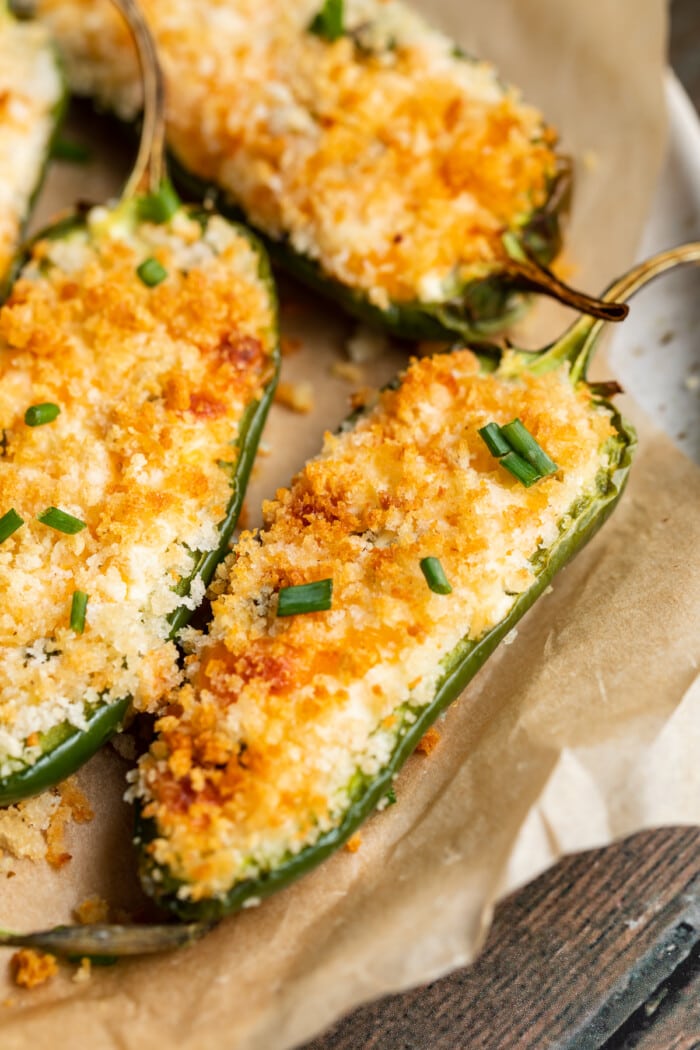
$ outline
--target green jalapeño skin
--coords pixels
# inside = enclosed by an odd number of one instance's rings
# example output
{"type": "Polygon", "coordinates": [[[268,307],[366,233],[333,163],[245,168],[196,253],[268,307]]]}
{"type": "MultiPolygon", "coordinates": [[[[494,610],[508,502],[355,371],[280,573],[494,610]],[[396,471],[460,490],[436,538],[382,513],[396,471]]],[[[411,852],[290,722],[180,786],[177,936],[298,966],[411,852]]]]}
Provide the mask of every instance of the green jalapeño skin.
{"type": "MultiPolygon", "coordinates": [[[[248,0],[232,0],[225,6],[205,0],[189,11],[172,0],[145,0],[142,5],[167,69],[169,102],[167,135],[173,178],[192,199],[211,199],[228,216],[245,220],[263,236],[274,261],[354,315],[383,330],[408,339],[476,339],[505,326],[522,309],[526,293],[540,291],[611,320],[624,316],[624,307],[590,299],[567,288],[546,269],[560,249],[562,217],[569,201],[570,163],[556,150],[555,133],[491,65],[467,55],[399,0],[358,0],[253,4],[248,0]]],[[[138,118],[137,72],[129,43],[108,9],[97,9],[87,0],[40,0],[40,11],[58,39],[73,86],[125,120],[138,118]]]]}
{"type": "MultiPolygon", "coordinates": [[[[617,504],[626,483],[635,447],[635,432],[608,400],[620,387],[587,382],[586,375],[603,323],[583,316],[553,345],[539,352],[458,349],[418,360],[341,429],[267,509],[263,530],[241,537],[205,636],[194,642],[196,659],[164,718],[157,721],[155,741],[140,761],[133,789],[140,810],[139,836],[142,884],[158,903],[185,920],[214,920],[291,882],[343,845],[391,792],[395,776],[422,738],[559,571],[598,530],[617,504]]],[[[700,260],[700,246],[693,245],[658,256],[612,286],[607,297],[618,301],[670,266],[700,260]]]]}
{"type": "Polygon", "coordinates": [[[152,711],[181,675],[175,637],[200,604],[213,571],[228,549],[276,382],[279,364],[276,298],[264,249],[251,233],[210,210],[182,206],[162,168],[162,90],[153,53],[143,42],[144,26],[124,0],[141,36],[148,96],[143,142],[135,170],[120,202],[80,210],[40,233],[29,245],[0,315],[0,582],[5,608],[0,629],[0,804],[6,805],[61,781],[87,760],[122,724],[130,710],[152,711]]]}

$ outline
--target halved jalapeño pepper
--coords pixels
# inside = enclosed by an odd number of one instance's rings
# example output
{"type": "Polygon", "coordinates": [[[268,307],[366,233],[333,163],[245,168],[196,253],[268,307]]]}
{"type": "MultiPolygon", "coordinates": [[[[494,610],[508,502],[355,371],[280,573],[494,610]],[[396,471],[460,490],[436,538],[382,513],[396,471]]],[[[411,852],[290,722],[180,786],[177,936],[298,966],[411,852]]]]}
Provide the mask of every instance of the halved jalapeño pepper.
{"type": "MultiPolygon", "coordinates": [[[[541,291],[613,319],[625,310],[574,293],[543,268],[559,251],[561,214],[569,197],[569,166],[555,148],[555,134],[490,65],[467,56],[398,0],[350,0],[334,7],[334,32],[319,31],[322,0],[252,4],[247,0],[182,5],[169,0],[144,0],[143,5],[167,72],[170,99],[167,135],[175,176],[191,195],[213,197],[224,213],[244,218],[263,235],[274,258],[315,289],[371,323],[407,338],[470,338],[502,327],[522,305],[522,292],[541,291]]],[[[112,16],[89,0],[40,0],[40,9],[61,44],[72,84],[127,119],[138,116],[138,101],[129,43],[112,16]]]]}
{"type": "Polygon", "coordinates": [[[11,271],[25,223],[42,179],[54,138],[65,109],[65,89],[57,55],[45,26],[35,22],[19,22],[11,16],[4,0],[0,0],[0,301],[9,287],[11,271]]]}
{"type": "MultiPolygon", "coordinates": [[[[626,482],[635,445],[635,433],[606,398],[616,385],[588,385],[585,372],[602,324],[583,317],[556,343],[539,353],[461,349],[416,361],[378,399],[342,428],[267,509],[263,531],[244,534],[229,565],[226,589],[214,602],[208,637],[195,642],[196,661],[156,728],[156,740],[140,761],[134,790],[140,807],[141,870],[144,887],[158,902],[184,918],[214,919],[291,882],[343,844],[390,791],[395,776],[422,737],[567,561],[591,538],[616,505],[626,482]]],[[[613,286],[608,298],[620,299],[667,266],[700,259],[699,244],[658,258],[613,286]]]]}
{"type": "Polygon", "coordinates": [[[146,111],[144,147],[122,201],[71,215],[35,239],[0,316],[0,595],[0,805],[38,791],[70,774],[120,726],[129,705],[149,711],[179,679],[179,660],[173,638],[199,604],[215,567],[228,548],[278,372],[276,301],[264,252],[251,234],[212,212],[182,207],[160,169],[158,76],[145,51],[152,104],[146,111]]]}

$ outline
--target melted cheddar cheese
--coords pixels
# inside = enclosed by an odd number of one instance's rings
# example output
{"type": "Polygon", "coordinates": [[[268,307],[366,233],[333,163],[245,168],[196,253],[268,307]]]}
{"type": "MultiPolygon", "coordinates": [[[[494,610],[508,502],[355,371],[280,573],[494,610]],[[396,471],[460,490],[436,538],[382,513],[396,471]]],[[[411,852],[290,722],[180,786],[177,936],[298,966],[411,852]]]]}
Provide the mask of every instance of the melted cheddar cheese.
{"type": "MultiPolygon", "coordinates": [[[[168,82],[168,143],[191,173],[222,186],[242,208],[250,221],[272,238],[288,240],[294,251],[319,263],[325,272],[384,308],[392,301],[446,301],[471,279],[482,277],[505,262],[502,234],[523,224],[546,200],[557,163],[553,148],[554,136],[535,109],[525,104],[515,89],[503,86],[491,65],[459,57],[452,42],[396,0],[345,0],[345,35],[331,44],[308,30],[322,0],[199,0],[143,0],[142,6],[155,37],[168,82]]],[[[125,118],[134,118],[140,106],[139,76],[128,33],[105,0],[40,0],[40,8],[63,50],[73,88],[95,95],[125,118]]]]}
{"type": "Polygon", "coordinates": [[[191,632],[186,683],[170,697],[170,707],[157,723],[157,739],[140,764],[134,787],[157,831],[149,847],[154,862],[182,883],[179,896],[195,900],[223,894],[239,881],[274,867],[340,824],[359,779],[375,777],[387,764],[402,728],[432,701],[448,658],[464,639],[477,640],[506,617],[516,600],[535,580],[534,557],[556,541],[578,499],[596,494],[600,472],[608,466],[606,443],[613,432],[608,411],[593,404],[587,387],[573,388],[565,368],[540,376],[512,377],[480,372],[476,356],[465,350],[412,362],[398,388],[381,393],[377,403],[349,429],[326,436],[323,450],[266,509],[263,531],[245,533],[214,588],[213,621],[206,638],[191,632]],[[558,465],[557,473],[526,489],[493,458],[477,431],[491,421],[505,424],[517,416],[558,465]],[[279,589],[326,578],[334,580],[331,610],[277,618],[279,589]],[[428,556],[439,558],[453,590],[448,596],[431,592],[419,565],[428,556]]]}
{"type": "Polygon", "coordinates": [[[64,722],[83,727],[86,705],[132,696],[138,707],[151,709],[178,678],[177,652],[169,637],[168,615],[181,605],[196,608],[205,587],[196,579],[187,598],[172,589],[193,571],[193,552],[216,549],[231,490],[226,464],[236,460],[235,441],[243,412],[269,379],[274,341],[274,307],[267,281],[260,278],[260,256],[246,236],[219,217],[209,217],[205,227],[182,210],[166,226],[135,225],[123,208],[92,210],[83,228],[59,239],[39,241],[0,314],[0,516],[14,508],[25,523],[0,545],[0,773],[6,775],[41,753],[39,735],[64,722]],[[72,536],[37,520],[49,507],[58,507],[87,526],[72,536]],[[168,274],[157,287],[147,287],[135,271],[146,258],[157,258],[168,274]],[[84,633],[70,629],[71,598],[76,589],[89,595],[84,633]],[[24,421],[27,407],[47,402],[61,411],[51,423],[31,427],[24,421]]]}

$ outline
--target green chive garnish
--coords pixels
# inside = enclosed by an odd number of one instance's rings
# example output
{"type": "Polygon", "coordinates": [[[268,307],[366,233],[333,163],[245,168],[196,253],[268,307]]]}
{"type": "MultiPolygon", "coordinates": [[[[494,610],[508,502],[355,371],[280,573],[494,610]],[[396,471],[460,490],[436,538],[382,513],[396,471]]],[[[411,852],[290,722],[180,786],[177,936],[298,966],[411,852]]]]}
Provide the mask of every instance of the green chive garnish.
{"type": "Polygon", "coordinates": [[[309,25],[309,31],[330,42],[334,42],[344,34],[344,0],[325,0],[321,8],[309,25]]]}
{"type": "Polygon", "coordinates": [[[49,507],[37,516],[37,520],[57,531],[70,535],[76,534],[86,528],[86,523],[70,514],[55,507],[49,507]]]}
{"type": "Polygon", "coordinates": [[[516,452],[512,451],[499,459],[500,464],[514,476],[527,488],[531,487],[535,482],[541,480],[542,476],[538,470],[516,452]]]}
{"type": "Polygon", "coordinates": [[[390,787],[385,796],[387,806],[394,805],[397,801],[395,791],[393,787],[390,787]]]}
{"type": "Polygon", "coordinates": [[[0,544],[6,540],[24,524],[24,520],[13,507],[0,518],[0,544]]]}
{"type": "Polygon", "coordinates": [[[518,418],[502,427],[492,422],[481,428],[478,432],[494,457],[498,458],[500,463],[526,487],[530,487],[537,481],[556,472],[558,468],[518,418]]]}
{"type": "Polygon", "coordinates": [[[31,427],[39,426],[53,422],[60,413],[60,409],[58,405],[46,402],[33,405],[28,408],[25,413],[24,420],[25,424],[31,427]]]}
{"type": "Polygon", "coordinates": [[[492,455],[497,458],[505,455],[513,449],[501,433],[501,429],[497,423],[491,422],[484,427],[479,429],[478,432],[487,446],[492,455]]]}
{"type": "Polygon", "coordinates": [[[88,601],[88,594],[79,590],[73,592],[70,616],[70,629],[77,633],[82,634],[85,626],[86,613],[86,609],[88,601]]]}
{"type": "Polygon", "coordinates": [[[60,138],[58,138],[53,141],[51,148],[51,158],[77,164],[86,164],[92,159],[92,151],[85,145],[60,138]]]}
{"type": "Polygon", "coordinates": [[[149,257],[137,268],[136,273],[144,284],[149,287],[154,287],[163,282],[168,276],[167,271],[157,259],[149,257]]]}
{"type": "Polygon", "coordinates": [[[556,472],[558,468],[556,464],[546,453],[537,442],[520,420],[516,419],[501,428],[501,434],[509,444],[513,450],[534,467],[543,478],[556,472]]]}
{"type": "Polygon", "coordinates": [[[435,593],[445,595],[452,592],[452,588],[446,576],[440,560],[435,557],[426,557],[421,560],[420,567],[431,591],[435,593]]]}
{"type": "Polygon", "coordinates": [[[277,613],[278,617],[324,611],[331,609],[332,599],[333,580],[329,578],[309,583],[280,589],[277,613]]]}
{"type": "Polygon", "coordinates": [[[172,185],[169,180],[163,180],[158,192],[141,196],[138,201],[138,215],[140,220],[160,224],[167,222],[176,213],[180,206],[180,201],[172,185]]]}

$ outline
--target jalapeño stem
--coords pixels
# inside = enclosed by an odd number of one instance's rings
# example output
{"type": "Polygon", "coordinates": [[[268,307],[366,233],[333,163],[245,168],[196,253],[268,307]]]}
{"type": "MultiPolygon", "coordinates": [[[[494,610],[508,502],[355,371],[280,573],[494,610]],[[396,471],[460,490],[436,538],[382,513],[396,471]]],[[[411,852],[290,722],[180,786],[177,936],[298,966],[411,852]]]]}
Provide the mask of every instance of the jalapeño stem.
{"type": "Polygon", "coordinates": [[[74,957],[137,956],[168,951],[189,945],[211,930],[216,923],[209,921],[187,923],[143,925],[96,924],[92,925],[58,926],[47,930],[25,933],[0,929],[0,946],[25,947],[49,952],[55,955],[74,957]]]}
{"type": "Polygon", "coordinates": [[[156,198],[169,187],[166,178],[165,151],[165,91],[163,78],[154,41],[143,15],[135,0],[112,0],[127,21],[136,46],[143,84],[143,121],[139,149],[134,167],[123,192],[123,198],[128,199],[145,191],[156,198]]]}
{"type": "MultiPolygon", "coordinates": [[[[585,381],[588,367],[604,327],[604,320],[589,316],[583,316],[576,320],[556,342],[538,351],[517,350],[509,354],[505,370],[516,373],[524,369],[533,374],[543,374],[567,362],[571,363],[570,378],[572,383],[585,381]]],[[[620,303],[633,295],[647,284],[667,271],[683,265],[700,264],[700,242],[690,242],[659,253],[633,267],[608,287],[603,297],[608,303],[620,303]]]]}

